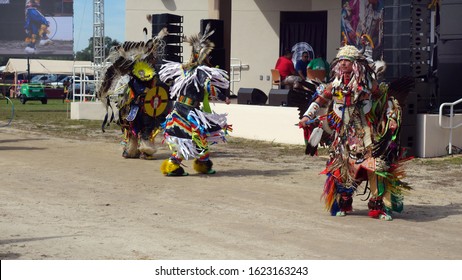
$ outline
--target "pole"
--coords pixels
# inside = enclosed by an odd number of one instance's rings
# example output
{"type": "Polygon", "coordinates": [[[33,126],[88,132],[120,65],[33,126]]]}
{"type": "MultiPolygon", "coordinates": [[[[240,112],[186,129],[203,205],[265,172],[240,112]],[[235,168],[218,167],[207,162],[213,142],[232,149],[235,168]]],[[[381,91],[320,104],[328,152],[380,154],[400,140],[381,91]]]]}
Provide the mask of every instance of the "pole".
{"type": "Polygon", "coordinates": [[[27,82],[31,81],[30,80],[30,63],[29,56],[27,56],[27,82]]]}

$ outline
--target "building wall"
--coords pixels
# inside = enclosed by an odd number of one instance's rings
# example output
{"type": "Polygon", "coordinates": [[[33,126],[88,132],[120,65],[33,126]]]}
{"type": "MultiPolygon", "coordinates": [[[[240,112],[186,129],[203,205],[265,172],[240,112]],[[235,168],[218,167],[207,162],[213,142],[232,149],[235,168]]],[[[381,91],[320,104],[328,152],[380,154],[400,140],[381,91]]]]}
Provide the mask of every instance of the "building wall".
{"type": "MultiPolygon", "coordinates": [[[[231,58],[236,58],[231,62],[235,65],[238,60],[245,66],[241,76],[241,81],[234,83],[234,90],[236,94],[239,88],[258,88],[267,94],[271,88],[270,71],[274,66],[279,54],[279,23],[281,11],[328,11],[328,20],[327,59],[331,60],[335,55],[340,42],[340,20],[341,2],[336,0],[276,0],[272,1],[258,0],[232,0],[231,41],[231,58]]],[[[146,0],[126,0],[126,41],[142,41],[144,37],[142,30],[146,26],[149,36],[151,32],[150,25],[146,19],[146,14],[154,14],[169,13],[183,16],[183,31],[186,36],[200,32],[200,20],[211,18],[209,11],[209,0],[194,0],[186,1],[164,0],[160,1],[146,0]]],[[[188,60],[190,52],[190,46],[183,44],[183,59],[188,60]]]]}

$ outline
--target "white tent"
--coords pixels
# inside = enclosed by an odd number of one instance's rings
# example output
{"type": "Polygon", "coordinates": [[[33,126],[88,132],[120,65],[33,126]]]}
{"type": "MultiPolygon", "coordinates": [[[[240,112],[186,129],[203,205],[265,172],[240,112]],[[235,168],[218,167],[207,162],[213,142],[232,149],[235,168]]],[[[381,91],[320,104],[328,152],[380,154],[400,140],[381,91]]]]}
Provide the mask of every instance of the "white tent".
{"type": "MultiPolygon", "coordinates": [[[[62,74],[71,75],[75,72],[80,72],[79,68],[91,69],[91,74],[86,71],[88,75],[93,75],[92,62],[88,61],[81,61],[59,60],[30,59],[29,58],[30,72],[32,74],[62,74]]],[[[10,58],[3,72],[10,73],[26,73],[28,68],[27,59],[22,59],[10,58]]]]}

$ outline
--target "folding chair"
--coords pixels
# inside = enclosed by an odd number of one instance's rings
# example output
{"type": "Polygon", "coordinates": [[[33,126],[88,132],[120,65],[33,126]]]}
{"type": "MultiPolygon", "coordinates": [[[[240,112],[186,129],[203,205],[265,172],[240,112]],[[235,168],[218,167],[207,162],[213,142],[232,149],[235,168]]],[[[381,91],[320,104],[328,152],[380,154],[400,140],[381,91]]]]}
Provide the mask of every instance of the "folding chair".
{"type": "Polygon", "coordinates": [[[307,78],[311,80],[318,80],[322,82],[325,82],[326,76],[326,70],[317,70],[309,69],[308,67],[307,72],[307,78]]]}
{"type": "Polygon", "coordinates": [[[277,89],[280,89],[281,87],[281,77],[279,71],[280,70],[275,69],[271,69],[272,84],[272,88],[274,88],[274,86],[277,86],[277,89]]]}

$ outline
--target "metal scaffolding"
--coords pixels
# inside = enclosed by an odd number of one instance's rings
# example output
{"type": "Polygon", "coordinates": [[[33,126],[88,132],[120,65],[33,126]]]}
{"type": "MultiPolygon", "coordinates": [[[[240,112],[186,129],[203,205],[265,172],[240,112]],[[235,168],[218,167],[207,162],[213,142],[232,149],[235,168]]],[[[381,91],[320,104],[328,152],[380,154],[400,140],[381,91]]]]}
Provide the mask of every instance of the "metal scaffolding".
{"type": "Polygon", "coordinates": [[[93,11],[93,60],[95,68],[95,81],[100,81],[102,68],[105,58],[105,50],[104,19],[104,0],[94,0],[93,3],[94,4],[93,11]]]}

